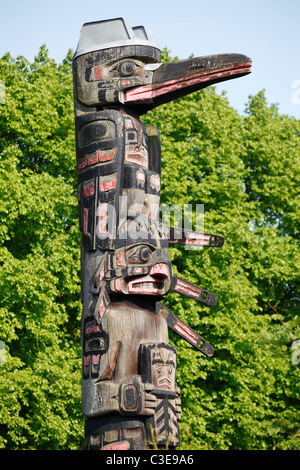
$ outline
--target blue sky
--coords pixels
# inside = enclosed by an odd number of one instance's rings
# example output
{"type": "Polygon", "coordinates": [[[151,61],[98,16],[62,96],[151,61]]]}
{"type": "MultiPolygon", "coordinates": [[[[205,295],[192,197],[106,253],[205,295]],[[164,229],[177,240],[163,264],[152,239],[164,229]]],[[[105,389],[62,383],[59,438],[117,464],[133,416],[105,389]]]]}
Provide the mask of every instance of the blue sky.
{"type": "Polygon", "coordinates": [[[253,71],[251,75],[217,85],[217,93],[226,90],[230,104],[242,114],[249,95],[265,89],[268,103],[278,103],[280,113],[300,118],[300,0],[253,0],[249,1],[233,0],[224,1],[218,0],[205,1],[189,0],[56,0],[11,0],[1,3],[0,56],[9,51],[13,57],[23,55],[31,62],[44,42],[49,50],[49,55],[59,63],[65,56],[69,48],[76,49],[81,27],[84,22],[119,17],[125,17],[133,26],[142,24],[151,30],[155,40],[162,48],[167,46],[172,55],[184,59],[191,55],[200,56],[218,53],[234,52],[248,55],[253,60],[253,71]]]}

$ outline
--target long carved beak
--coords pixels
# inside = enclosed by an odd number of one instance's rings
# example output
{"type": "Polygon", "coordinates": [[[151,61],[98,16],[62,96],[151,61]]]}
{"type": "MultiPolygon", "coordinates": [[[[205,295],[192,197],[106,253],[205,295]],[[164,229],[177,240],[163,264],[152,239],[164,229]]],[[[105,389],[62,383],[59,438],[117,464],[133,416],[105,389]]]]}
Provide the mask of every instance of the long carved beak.
{"type": "Polygon", "coordinates": [[[217,55],[213,55],[174,62],[158,64],[153,64],[146,66],[146,70],[152,73],[152,80],[150,84],[130,88],[121,92],[120,101],[125,104],[142,106],[147,110],[181,97],[219,82],[240,77],[250,73],[252,62],[250,58],[244,55],[238,54],[221,54],[217,55]]]}

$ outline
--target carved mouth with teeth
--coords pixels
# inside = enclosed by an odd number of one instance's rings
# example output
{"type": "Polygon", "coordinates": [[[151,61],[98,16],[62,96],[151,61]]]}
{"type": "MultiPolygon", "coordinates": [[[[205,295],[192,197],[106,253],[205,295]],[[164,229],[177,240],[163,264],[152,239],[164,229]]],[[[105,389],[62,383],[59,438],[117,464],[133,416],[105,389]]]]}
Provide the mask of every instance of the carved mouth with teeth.
{"type": "Polygon", "coordinates": [[[128,294],[158,295],[158,296],[165,295],[169,291],[170,287],[170,274],[169,267],[164,263],[158,263],[151,268],[147,276],[123,278],[124,279],[117,279],[115,284],[116,290],[128,294]]]}
{"type": "Polygon", "coordinates": [[[134,294],[134,293],[155,294],[162,294],[165,284],[165,277],[157,275],[154,277],[149,275],[144,277],[130,281],[127,284],[128,288],[128,292],[134,294]]]}

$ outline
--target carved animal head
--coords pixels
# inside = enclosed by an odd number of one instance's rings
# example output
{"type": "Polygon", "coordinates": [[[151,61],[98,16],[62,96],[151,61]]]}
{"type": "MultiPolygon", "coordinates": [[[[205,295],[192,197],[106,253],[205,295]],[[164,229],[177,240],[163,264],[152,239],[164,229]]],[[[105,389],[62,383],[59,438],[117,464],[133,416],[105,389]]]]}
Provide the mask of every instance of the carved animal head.
{"type": "Polygon", "coordinates": [[[169,253],[167,239],[156,237],[155,238],[125,245],[112,252],[106,252],[94,276],[94,287],[95,291],[99,291],[104,282],[108,294],[124,294],[147,295],[155,296],[161,298],[167,295],[171,288],[172,274],[172,268],[169,253]]]}
{"type": "Polygon", "coordinates": [[[218,82],[235,78],[251,73],[251,61],[247,56],[240,54],[223,54],[206,56],[168,63],[160,63],[160,48],[153,40],[150,31],[142,26],[131,28],[128,22],[121,18],[83,24],[77,49],[74,58],[74,71],[75,93],[80,104],[84,106],[95,107],[115,104],[120,105],[127,105],[135,109],[137,113],[142,114],[155,107],[218,82]]]}

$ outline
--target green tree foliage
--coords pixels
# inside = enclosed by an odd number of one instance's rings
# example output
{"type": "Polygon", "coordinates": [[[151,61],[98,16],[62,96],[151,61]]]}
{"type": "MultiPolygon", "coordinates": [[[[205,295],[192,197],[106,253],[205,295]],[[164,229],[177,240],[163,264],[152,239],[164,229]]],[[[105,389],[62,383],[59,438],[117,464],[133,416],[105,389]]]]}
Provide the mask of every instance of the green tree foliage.
{"type": "MultiPolygon", "coordinates": [[[[211,343],[215,349],[215,356],[209,360],[170,332],[170,339],[178,351],[178,381],[182,395],[183,418],[180,424],[182,449],[299,449],[300,428],[299,417],[299,294],[297,290],[299,267],[298,227],[299,215],[299,185],[300,121],[280,114],[275,106],[268,106],[263,92],[249,98],[244,117],[229,106],[225,96],[218,96],[212,87],[158,108],[143,116],[143,121],[158,126],[162,139],[162,202],[168,204],[204,204],[205,212],[204,225],[205,231],[224,235],[226,244],[220,249],[189,250],[183,247],[170,248],[175,274],[218,294],[218,305],[213,308],[201,306],[192,300],[173,293],[164,301],[174,312],[211,343]]],[[[5,345],[5,355],[0,355],[0,446],[9,449],[82,449],[84,420],[81,411],[80,382],[81,378],[80,323],[79,236],[76,191],[75,148],[71,64],[71,51],[61,65],[54,64],[43,45],[32,65],[22,57],[15,59],[6,54],[0,61],[0,78],[5,84],[5,103],[0,105],[0,198],[0,339],[5,345]]],[[[164,50],[164,60],[172,60],[164,50]]]]}
{"type": "Polygon", "coordinates": [[[70,54],[58,68],[48,57],[46,48],[42,47],[39,54],[31,65],[22,56],[14,60],[8,54],[2,58],[0,64],[1,79],[5,82],[5,104],[1,105],[0,132],[0,193],[1,197],[0,214],[0,309],[1,339],[5,345],[5,359],[0,366],[0,446],[9,449],[28,448],[49,449],[78,448],[81,444],[83,422],[80,401],[80,337],[79,322],[80,316],[79,247],[80,239],[77,227],[76,180],[74,142],[74,122],[72,102],[72,82],[70,54]]]}

